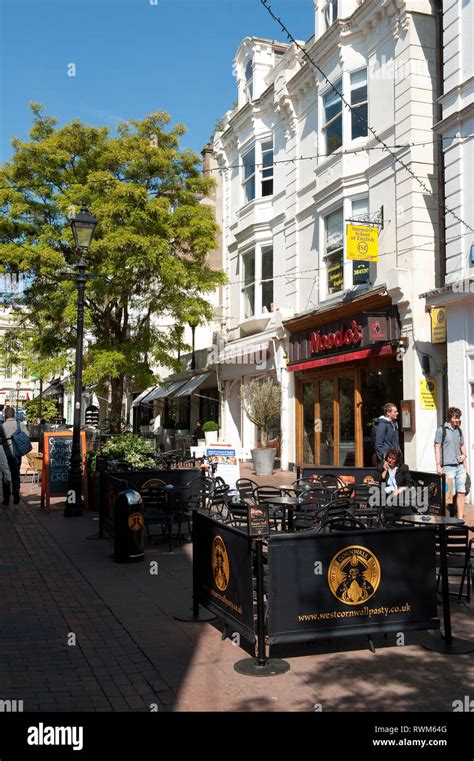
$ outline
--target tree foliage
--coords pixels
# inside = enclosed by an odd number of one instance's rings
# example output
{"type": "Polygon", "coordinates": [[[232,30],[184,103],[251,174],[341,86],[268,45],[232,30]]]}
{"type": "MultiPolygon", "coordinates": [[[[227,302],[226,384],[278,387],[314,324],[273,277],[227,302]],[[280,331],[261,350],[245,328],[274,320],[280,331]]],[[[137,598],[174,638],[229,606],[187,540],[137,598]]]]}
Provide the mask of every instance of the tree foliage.
{"type": "Polygon", "coordinates": [[[42,373],[74,359],[77,289],[74,275],[77,256],[69,223],[84,203],[99,222],[87,259],[85,326],[84,384],[109,384],[112,391],[112,412],[119,416],[125,382],[131,387],[142,387],[154,381],[149,365],[156,363],[175,366],[174,352],[182,325],[191,320],[205,321],[213,315],[206,296],[224,281],[224,275],[207,266],[207,255],[216,245],[217,227],[210,206],[198,202],[211,188],[213,181],[201,176],[198,156],[191,151],[178,149],[184,126],[169,127],[170,117],[164,112],[156,112],[139,121],[132,120],[118,125],[115,137],[105,128],[90,127],[76,119],[62,127],[37,104],[32,104],[33,124],[28,141],[13,139],[14,157],[0,169],[0,261],[6,271],[21,271],[28,276],[26,292],[11,305],[20,329],[5,337],[10,343],[10,355],[19,358],[39,375],[35,363],[43,363],[42,373]]]}
{"type": "Polygon", "coordinates": [[[279,419],[281,407],[281,388],[271,380],[259,381],[261,380],[254,380],[247,384],[241,386],[241,396],[245,411],[248,417],[260,430],[262,447],[266,447],[268,439],[268,428],[274,421],[279,419]]]}
{"type": "Polygon", "coordinates": [[[47,397],[43,397],[41,401],[41,416],[40,413],[40,400],[38,396],[36,398],[25,402],[24,407],[26,420],[31,423],[35,423],[37,419],[41,418],[48,422],[53,422],[58,416],[58,409],[56,403],[51,399],[47,397]]]}

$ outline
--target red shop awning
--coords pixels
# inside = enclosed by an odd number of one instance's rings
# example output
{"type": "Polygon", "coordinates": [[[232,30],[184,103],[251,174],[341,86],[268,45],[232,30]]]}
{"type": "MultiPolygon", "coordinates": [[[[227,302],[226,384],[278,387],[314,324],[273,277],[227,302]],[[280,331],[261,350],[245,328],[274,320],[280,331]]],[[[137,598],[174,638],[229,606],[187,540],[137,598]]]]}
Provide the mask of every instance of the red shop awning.
{"type": "Polygon", "coordinates": [[[382,344],[382,345],[347,353],[340,355],[335,355],[327,357],[302,361],[288,366],[288,371],[293,371],[305,370],[333,365],[367,358],[371,357],[391,355],[394,351],[391,344],[382,344]]]}

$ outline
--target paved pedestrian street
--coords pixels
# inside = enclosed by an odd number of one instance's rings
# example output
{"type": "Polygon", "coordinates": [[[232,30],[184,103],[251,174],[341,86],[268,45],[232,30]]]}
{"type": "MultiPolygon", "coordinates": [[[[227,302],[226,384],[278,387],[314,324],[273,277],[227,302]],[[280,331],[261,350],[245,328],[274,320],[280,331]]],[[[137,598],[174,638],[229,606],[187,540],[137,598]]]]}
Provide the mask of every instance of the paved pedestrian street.
{"type": "MultiPolygon", "coordinates": [[[[23,701],[23,711],[176,711],[346,712],[351,711],[449,712],[468,696],[474,696],[472,655],[443,655],[425,650],[418,644],[427,634],[407,632],[404,646],[396,646],[395,635],[374,637],[376,653],[371,653],[364,638],[323,642],[309,649],[283,653],[292,667],[287,674],[269,679],[257,679],[236,674],[233,664],[247,654],[229,639],[223,640],[217,623],[185,623],[176,621],[172,615],[191,612],[191,547],[188,543],[169,554],[166,543],[147,544],[145,562],[134,565],[115,564],[111,558],[113,547],[111,540],[96,540],[98,529],[97,513],[87,513],[81,518],[64,519],[61,510],[41,513],[38,494],[25,495],[20,505],[0,509],[0,701],[23,701]]],[[[452,600],[453,633],[457,637],[473,638],[472,606],[452,600]]]]}

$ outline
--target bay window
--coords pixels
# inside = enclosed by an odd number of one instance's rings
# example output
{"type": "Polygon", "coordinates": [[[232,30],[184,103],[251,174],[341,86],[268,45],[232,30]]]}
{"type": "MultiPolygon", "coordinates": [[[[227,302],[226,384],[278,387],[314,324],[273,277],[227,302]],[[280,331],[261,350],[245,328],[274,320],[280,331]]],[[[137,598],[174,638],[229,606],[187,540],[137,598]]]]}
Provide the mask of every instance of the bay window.
{"type": "MultiPolygon", "coordinates": [[[[326,155],[330,155],[334,151],[342,145],[342,101],[340,96],[332,89],[323,96],[324,120],[324,125],[323,130],[325,134],[326,144],[326,155]]],[[[340,93],[342,89],[342,78],[335,83],[335,87],[340,93]]]]}
{"type": "Polygon", "coordinates": [[[367,68],[351,74],[350,83],[350,102],[352,107],[351,116],[351,138],[366,137],[368,133],[367,125],[368,113],[367,86],[367,68]]]}
{"type": "Polygon", "coordinates": [[[243,199],[244,205],[252,201],[257,198],[267,197],[273,195],[274,181],[274,160],[273,139],[266,140],[258,143],[242,155],[241,163],[242,165],[242,177],[243,199]]]}
{"type": "Polygon", "coordinates": [[[256,316],[274,311],[273,259],[273,247],[270,245],[253,248],[243,253],[241,258],[242,266],[242,315],[244,320],[256,316]]]}

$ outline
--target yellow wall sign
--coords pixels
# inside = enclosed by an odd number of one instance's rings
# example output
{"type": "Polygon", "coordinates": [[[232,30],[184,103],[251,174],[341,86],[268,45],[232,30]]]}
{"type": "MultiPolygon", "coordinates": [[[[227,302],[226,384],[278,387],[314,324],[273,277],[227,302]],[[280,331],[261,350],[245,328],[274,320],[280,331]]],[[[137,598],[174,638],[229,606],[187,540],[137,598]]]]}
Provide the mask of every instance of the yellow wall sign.
{"type": "Polygon", "coordinates": [[[445,343],[447,339],[446,328],[446,307],[439,307],[431,309],[431,342],[434,344],[445,343]]]}
{"type": "Polygon", "coordinates": [[[433,380],[424,380],[420,382],[420,408],[426,410],[437,410],[437,383],[433,380]]]}
{"type": "Polygon", "coordinates": [[[378,262],[378,228],[374,226],[370,226],[347,224],[347,258],[353,260],[378,262]]]}

